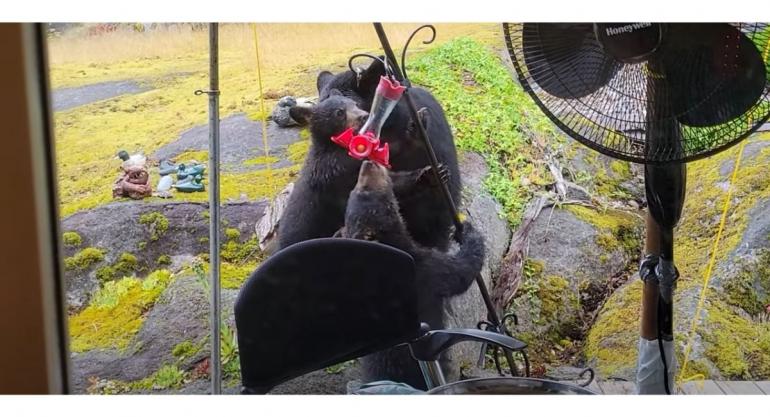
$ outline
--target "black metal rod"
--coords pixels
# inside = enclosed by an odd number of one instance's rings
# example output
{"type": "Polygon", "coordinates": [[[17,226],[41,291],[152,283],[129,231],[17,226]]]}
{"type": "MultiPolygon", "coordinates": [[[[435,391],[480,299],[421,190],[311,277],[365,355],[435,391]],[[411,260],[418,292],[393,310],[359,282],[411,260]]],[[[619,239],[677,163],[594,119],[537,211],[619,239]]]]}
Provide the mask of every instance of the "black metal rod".
{"type": "MultiPolygon", "coordinates": [[[[440,178],[439,164],[427,132],[419,116],[417,108],[409,93],[410,81],[404,78],[401,68],[399,66],[381,23],[374,23],[374,26],[385,53],[389,65],[398,81],[407,87],[403,94],[411,115],[418,127],[419,132],[436,181],[440,186],[442,198],[450,211],[456,230],[456,238],[460,241],[462,234],[463,226],[457,208],[446,183],[440,178]]],[[[486,304],[488,297],[488,293],[485,300],[486,304]]],[[[490,301],[487,305],[492,305],[490,301]]]]}
{"type": "MultiPolygon", "coordinates": [[[[410,81],[404,78],[403,74],[381,23],[374,22],[373,24],[389,64],[396,78],[407,88],[403,95],[411,114],[419,129],[420,137],[422,141],[436,180],[440,187],[443,199],[451,213],[456,230],[455,239],[461,242],[463,226],[456,206],[446,183],[441,180],[438,166],[439,164],[427,132],[420,118],[416,107],[409,94],[410,81]]],[[[480,291],[487,310],[487,318],[501,334],[506,332],[501,325],[499,318],[482,276],[478,274],[475,279],[480,291]]],[[[513,360],[511,352],[504,349],[506,358],[513,367],[513,360]]]]}

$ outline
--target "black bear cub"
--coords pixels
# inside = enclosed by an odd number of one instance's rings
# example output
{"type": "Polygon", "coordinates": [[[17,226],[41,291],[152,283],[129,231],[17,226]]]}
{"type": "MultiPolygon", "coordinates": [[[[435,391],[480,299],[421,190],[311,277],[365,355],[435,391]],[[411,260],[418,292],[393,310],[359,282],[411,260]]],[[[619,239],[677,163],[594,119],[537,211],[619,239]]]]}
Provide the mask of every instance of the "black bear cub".
{"type": "MultiPolygon", "coordinates": [[[[339,134],[349,128],[358,129],[365,123],[368,113],[360,109],[355,101],[334,90],[328,97],[313,107],[295,107],[290,110],[292,118],[309,124],[312,143],[298,179],[279,223],[278,232],[279,247],[283,248],[298,242],[315,238],[330,237],[344,225],[344,215],[348,197],[355,184],[361,161],[348,156],[347,150],[332,142],[331,137],[339,134]]],[[[414,197],[424,194],[432,175],[428,166],[419,169],[391,173],[396,191],[399,195],[414,197]]]]}
{"type": "MultiPolygon", "coordinates": [[[[447,298],[464,293],[480,272],[484,261],[485,250],[483,237],[468,221],[464,226],[463,241],[458,250],[453,253],[439,251],[416,243],[409,233],[400,214],[391,179],[385,167],[366,161],[361,166],[357,184],[349,196],[342,237],[375,241],[398,248],[410,254],[415,259],[419,319],[434,329],[444,328],[444,302],[447,298]]],[[[392,380],[409,384],[416,388],[425,389],[425,383],[417,363],[411,356],[408,347],[401,346],[361,358],[366,381],[383,380],[392,380]]]]}
{"type": "MultiPolygon", "coordinates": [[[[453,223],[451,214],[445,204],[437,184],[433,183],[430,187],[421,187],[421,194],[399,193],[400,184],[396,183],[401,213],[414,240],[423,245],[445,250],[449,247],[453,223]]],[[[461,180],[452,133],[441,106],[429,92],[419,87],[411,87],[409,94],[423,116],[423,122],[429,134],[437,159],[447,173],[449,190],[455,204],[460,205],[461,180]]],[[[392,173],[413,172],[429,165],[429,160],[418,134],[417,122],[412,118],[406,102],[402,98],[396,106],[383,127],[381,139],[389,144],[392,173]]],[[[380,77],[385,74],[385,66],[376,60],[358,76],[352,70],[335,74],[325,71],[319,74],[317,81],[319,99],[322,103],[329,98],[341,95],[352,100],[363,110],[369,111],[380,77]]],[[[308,111],[299,108],[292,108],[291,117],[301,123],[309,120],[300,113],[308,111]]],[[[355,183],[356,171],[346,182],[355,183]]],[[[312,238],[306,235],[302,240],[312,238]]]]}

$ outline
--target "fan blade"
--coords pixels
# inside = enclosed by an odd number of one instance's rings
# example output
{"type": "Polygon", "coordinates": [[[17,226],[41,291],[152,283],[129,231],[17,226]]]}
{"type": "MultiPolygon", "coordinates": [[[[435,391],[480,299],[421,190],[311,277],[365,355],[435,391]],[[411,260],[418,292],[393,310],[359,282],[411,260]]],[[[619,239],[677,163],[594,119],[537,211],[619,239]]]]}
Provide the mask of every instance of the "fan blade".
{"type": "Polygon", "coordinates": [[[566,99],[576,99],[592,93],[607,83],[618,70],[619,64],[611,57],[606,54],[595,36],[593,23],[524,23],[523,28],[522,44],[524,60],[532,78],[543,90],[556,97],[566,99]]]}
{"type": "Polygon", "coordinates": [[[764,92],[766,77],[765,67],[762,56],[753,42],[738,29],[728,24],[720,23],[700,24],[669,24],[666,36],[667,40],[661,51],[660,59],[670,88],[671,104],[673,112],[681,124],[693,127],[706,127],[722,124],[740,116],[754,105],[764,92]]]}

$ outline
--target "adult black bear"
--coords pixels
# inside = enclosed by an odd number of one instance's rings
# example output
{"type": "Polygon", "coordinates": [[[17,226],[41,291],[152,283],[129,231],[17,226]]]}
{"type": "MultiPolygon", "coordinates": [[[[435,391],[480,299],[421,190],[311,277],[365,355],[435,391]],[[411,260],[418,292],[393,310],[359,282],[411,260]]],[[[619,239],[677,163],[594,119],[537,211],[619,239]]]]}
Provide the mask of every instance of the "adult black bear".
{"type": "MultiPolygon", "coordinates": [[[[480,272],[483,264],[485,250],[483,237],[467,222],[464,226],[464,239],[456,253],[449,253],[422,246],[412,239],[399,213],[399,205],[393,191],[393,184],[385,168],[366,160],[361,167],[357,183],[349,197],[342,237],[375,241],[395,247],[408,253],[415,259],[419,319],[434,329],[444,328],[444,302],[447,298],[464,293],[480,272]]],[[[361,359],[366,381],[389,380],[408,383],[416,388],[425,389],[425,384],[417,363],[411,356],[407,347],[401,346],[376,353],[361,359]]]]}
{"type": "MultiPolygon", "coordinates": [[[[422,245],[445,250],[449,247],[452,218],[443,200],[438,187],[434,185],[429,192],[420,194],[398,193],[401,212],[411,236],[422,245]]],[[[441,106],[429,92],[419,87],[412,87],[408,93],[421,113],[437,158],[447,172],[449,191],[456,205],[460,204],[461,182],[456,151],[451,130],[441,106]]],[[[402,99],[397,105],[387,120],[381,132],[382,141],[389,143],[392,172],[415,171],[430,164],[423,145],[416,132],[417,128],[416,121],[412,119],[406,102],[402,99]]],[[[316,79],[320,102],[333,95],[340,94],[355,101],[362,110],[369,111],[380,76],[385,74],[384,64],[375,60],[367,69],[358,74],[350,70],[335,75],[327,71],[322,72],[316,79]]],[[[347,181],[355,183],[355,175],[347,181]]]]}
{"type": "MultiPolygon", "coordinates": [[[[278,233],[279,247],[283,248],[295,243],[313,238],[330,237],[343,226],[345,209],[348,197],[355,184],[361,161],[348,156],[347,151],[330,140],[331,136],[339,134],[348,128],[359,129],[366,120],[368,113],[359,108],[354,100],[343,96],[337,91],[331,91],[329,97],[312,107],[295,107],[291,109],[292,118],[309,123],[312,143],[299,177],[279,222],[278,233]]],[[[422,185],[428,183],[430,170],[424,166],[414,170],[408,171],[392,172],[393,181],[399,195],[419,196],[427,193],[418,190],[429,188],[422,185]]]]}

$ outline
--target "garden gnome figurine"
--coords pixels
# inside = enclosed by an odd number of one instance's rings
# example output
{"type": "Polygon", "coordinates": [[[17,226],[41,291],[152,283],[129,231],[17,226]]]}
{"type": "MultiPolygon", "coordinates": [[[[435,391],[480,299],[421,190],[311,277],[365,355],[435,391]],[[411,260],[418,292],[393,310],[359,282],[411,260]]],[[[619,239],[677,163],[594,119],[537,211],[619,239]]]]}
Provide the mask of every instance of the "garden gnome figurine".
{"type": "Polygon", "coordinates": [[[145,167],[146,157],[140,154],[129,156],[128,152],[123,150],[118,153],[118,158],[123,160],[121,167],[122,172],[119,178],[115,182],[113,186],[113,197],[128,197],[134,199],[142,199],[151,195],[152,191],[149,181],[149,174],[145,167]]]}

